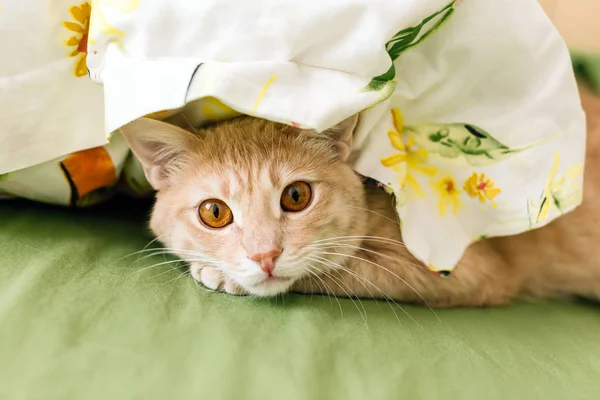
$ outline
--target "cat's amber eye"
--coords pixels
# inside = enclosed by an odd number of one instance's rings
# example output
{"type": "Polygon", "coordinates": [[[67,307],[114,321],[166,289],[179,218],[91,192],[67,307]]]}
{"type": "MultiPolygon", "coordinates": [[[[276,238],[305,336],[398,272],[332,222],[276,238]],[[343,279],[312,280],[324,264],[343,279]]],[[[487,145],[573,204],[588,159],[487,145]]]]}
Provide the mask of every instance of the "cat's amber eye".
{"type": "Polygon", "coordinates": [[[206,226],[213,228],[222,228],[233,222],[233,214],[231,210],[223,201],[216,199],[210,199],[203,202],[199,207],[198,213],[201,220],[206,226]]]}
{"type": "Polygon", "coordinates": [[[301,211],[309,205],[312,197],[312,191],[311,187],[308,183],[301,181],[297,181],[287,186],[284,190],[281,197],[280,203],[283,210],[291,212],[296,212],[301,211]]]}

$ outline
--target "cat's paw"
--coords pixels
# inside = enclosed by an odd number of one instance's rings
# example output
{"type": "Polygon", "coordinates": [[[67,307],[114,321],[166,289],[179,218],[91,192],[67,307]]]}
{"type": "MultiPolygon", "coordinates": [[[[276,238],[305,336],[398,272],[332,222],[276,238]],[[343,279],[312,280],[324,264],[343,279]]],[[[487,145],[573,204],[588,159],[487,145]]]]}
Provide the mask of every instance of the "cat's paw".
{"type": "Polygon", "coordinates": [[[236,295],[243,295],[247,294],[241,287],[229,279],[226,278],[223,272],[213,267],[200,266],[193,264],[190,267],[191,274],[194,279],[210,289],[217,291],[222,291],[229,294],[236,295]]]}
{"type": "Polygon", "coordinates": [[[224,283],[224,277],[222,272],[215,268],[211,267],[200,267],[196,268],[192,264],[192,275],[194,279],[202,284],[206,287],[213,290],[219,290],[224,283]]]}

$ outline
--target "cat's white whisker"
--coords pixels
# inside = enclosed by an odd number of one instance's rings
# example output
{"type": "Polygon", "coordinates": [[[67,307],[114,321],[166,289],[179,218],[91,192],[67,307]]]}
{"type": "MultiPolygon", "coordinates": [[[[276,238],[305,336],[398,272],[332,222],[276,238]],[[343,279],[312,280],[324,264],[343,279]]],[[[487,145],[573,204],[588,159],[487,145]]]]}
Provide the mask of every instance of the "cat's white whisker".
{"type": "Polygon", "coordinates": [[[345,293],[347,297],[354,305],[361,316],[368,331],[369,329],[367,318],[367,313],[365,308],[360,299],[356,296],[346,290],[342,285],[344,285],[348,290],[352,291],[350,287],[340,279],[326,271],[320,270],[311,264],[307,264],[310,268],[323,274],[327,277],[334,283],[345,293]],[[360,309],[358,306],[360,303],[360,309]],[[360,311],[362,307],[362,312],[360,311]],[[358,300],[358,304],[356,302],[358,300]]]}
{"type": "Polygon", "coordinates": [[[164,233],[166,234],[158,235],[153,239],[148,242],[143,248],[144,249],[146,249],[154,243],[160,240],[166,236],[168,235],[168,233],[164,233]]]}
{"type": "MultiPolygon", "coordinates": [[[[305,259],[314,262],[316,262],[325,266],[326,267],[330,267],[336,270],[346,270],[338,264],[331,261],[322,257],[317,256],[313,256],[311,257],[305,257],[305,259]]],[[[368,291],[372,298],[375,298],[372,293],[367,287],[364,283],[360,282],[363,287],[368,291]]],[[[327,271],[318,270],[320,271],[318,272],[326,273],[327,271]]],[[[345,271],[349,272],[349,269],[345,271]]]]}
{"type": "Polygon", "coordinates": [[[193,132],[196,134],[198,133],[196,129],[191,123],[182,110],[180,113],[180,114],[187,123],[193,132]]]}
{"type": "MultiPolygon", "coordinates": [[[[149,258],[155,257],[158,256],[172,255],[171,251],[161,250],[159,251],[150,252],[143,256],[139,256],[135,261],[130,264],[133,265],[149,258]]],[[[165,258],[164,256],[163,259],[165,258]]]]}
{"type": "MultiPolygon", "coordinates": [[[[175,266],[170,269],[157,274],[151,277],[150,279],[155,279],[161,276],[170,272],[175,271],[179,269],[179,266],[175,266]]],[[[184,271],[182,272],[186,273],[189,271],[184,271]]]]}
{"type": "MultiPolygon", "coordinates": [[[[320,256],[316,255],[311,255],[313,256],[309,256],[305,257],[305,259],[313,262],[318,262],[318,263],[327,267],[333,268],[335,270],[343,270],[349,272],[351,271],[343,267],[339,264],[320,256]]],[[[370,295],[374,298],[373,294],[361,281],[361,285],[368,291],[370,295]]]]}
{"type": "Polygon", "coordinates": [[[309,273],[321,282],[324,286],[325,289],[326,287],[329,291],[329,294],[326,289],[325,291],[324,289],[323,294],[327,296],[331,299],[331,297],[335,298],[336,301],[338,305],[341,315],[342,321],[344,318],[343,309],[341,305],[341,303],[337,297],[333,295],[333,291],[331,287],[316,273],[314,272],[309,268],[305,268],[305,271],[309,273]]]}
{"type": "MultiPolygon", "coordinates": [[[[307,276],[308,277],[310,282],[314,282],[315,285],[319,288],[319,292],[329,299],[330,305],[330,307],[333,307],[333,303],[331,297],[327,292],[326,288],[322,286],[321,285],[314,277],[312,274],[307,276]]],[[[302,272],[310,272],[306,266],[302,266],[302,272]]],[[[314,296],[314,291],[311,291],[311,302],[314,296]]]]}
{"type": "MultiPolygon", "coordinates": [[[[312,248],[324,249],[339,248],[337,247],[345,248],[349,248],[358,250],[374,254],[387,259],[391,260],[395,262],[404,264],[404,265],[416,267],[422,269],[423,265],[415,263],[405,260],[403,260],[397,257],[393,257],[387,254],[366,248],[361,246],[357,246],[343,243],[336,243],[329,245],[319,245],[312,248]]],[[[306,247],[312,247],[311,245],[306,247]]]]}
{"type": "Polygon", "coordinates": [[[433,312],[437,319],[441,322],[437,314],[433,308],[428,300],[422,295],[411,285],[404,279],[389,269],[384,267],[379,264],[361,257],[341,253],[331,252],[322,252],[322,254],[327,255],[331,255],[347,257],[373,265],[387,272],[398,279],[402,282],[418,296],[421,301],[433,312]]]}
{"type": "Polygon", "coordinates": [[[353,206],[351,205],[347,205],[347,207],[357,209],[363,210],[371,213],[376,215],[393,223],[396,225],[400,225],[398,221],[396,220],[394,220],[382,214],[364,207],[353,206]]]}
{"type": "Polygon", "coordinates": [[[406,245],[401,241],[396,240],[388,238],[373,236],[340,236],[336,237],[333,237],[317,240],[310,243],[309,245],[314,245],[322,243],[348,241],[363,241],[367,240],[371,241],[394,244],[406,248],[406,245]]]}
{"type": "Polygon", "coordinates": [[[163,234],[156,237],[147,243],[141,250],[129,253],[123,256],[116,260],[116,262],[119,262],[125,259],[143,252],[155,250],[155,248],[149,249],[147,248],[150,246],[154,243],[161,239],[161,237],[163,237],[167,234],[163,234]]]}
{"type": "MultiPolygon", "coordinates": [[[[138,257],[138,258],[134,263],[159,255],[174,254],[188,255],[192,256],[196,258],[202,258],[203,261],[211,262],[215,261],[209,257],[201,253],[196,252],[188,250],[168,248],[155,248],[151,249],[142,250],[136,253],[141,253],[143,252],[148,253],[142,257],[138,257]]],[[[188,260],[182,260],[185,261],[190,261],[188,260]]]]}
{"type": "MultiPolygon", "coordinates": [[[[130,274],[126,277],[126,279],[136,274],[142,273],[144,271],[161,266],[171,264],[177,264],[182,263],[182,261],[177,259],[178,260],[172,260],[164,262],[154,264],[135,271],[130,274]]],[[[178,266],[174,266],[176,267],[171,267],[171,270],[179,268],[178,266]]]]}
{"type": "Polygon", "coordinates": [[[136,254],[144,252],[160,251],[176,253],[180,253],[193,254],[200,256],[207,257],[209,257],[204,254],[196,251],[184,249],[175,248],[167,247],[156,247],[158,248],[154,248],[142,250],[132,254],[136,254]]]}
{"type": "Polygon", "coordinates": [[[165,282],[158,286],[159,287],[166,285],[170,283],[178,280],[182,277],[187,275],[188,273],[188,271],[185,271],[178,276],[166,282],[165,282]]]}
{"type": "Polygon", "coordinates": [[[376,298],[374,297],[372,292],[366,287],[365,283],[367,283],[377,290],[383,297],[396,317],[399,323],[401,323],[400,319],[398,315],[390,302],[397,306],[405,314],[416,324],[420,326],[409,314],[404,308],[377,286],[365,277],[361,275],[357,272],[347,268],[326,258],[318,256],[313,256],[318,258],[313,260],[322,264],[326,266],[328,265],[333,268],[338,270],[343,271],[349,274],[359,281],[372,298],[376,298]]]}

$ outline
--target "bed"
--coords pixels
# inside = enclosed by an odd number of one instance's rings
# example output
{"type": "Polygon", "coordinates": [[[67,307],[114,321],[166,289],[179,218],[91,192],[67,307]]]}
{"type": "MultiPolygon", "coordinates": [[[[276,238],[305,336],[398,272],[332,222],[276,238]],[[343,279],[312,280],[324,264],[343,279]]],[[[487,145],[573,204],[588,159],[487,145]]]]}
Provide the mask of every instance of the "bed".
{"type": "MultiPolygon", "coordinates": [[[[600,399],[600,322],[598,305],[582,301],[522,303],[500,308],[436,310],[378,302],[295,295],[266,300],[213,293],[197,285],[173,257],[142,251],[153,246],[146,225],[150,202],[120,198],[90,209],[69,209],[13,200],[0,203],[0,399],[168,399],[448,399],[600,399]]],[[[574,57],[576,69],[600,92],[600,59],[580,53],[574,57]]]]}
{"type": "Polygon", "coordinates": [[[138,253],[151,239],[145,228],[149,204],[118,198],[95,209],[75,210],[15,201],[0,203],[0,398],[5,399],[353,399],[482,399],[592,399],[600,397],[600,322],[597,305],[582,302],[521,304],[492,309],[431,310],[417,307],[399,307],[380,302],[293,295],[285,298],[263,300],[212,293],[196,285],[182,267],[166,262],[174,260],[162,255],[144,258],[146,253],[138,253]]]}

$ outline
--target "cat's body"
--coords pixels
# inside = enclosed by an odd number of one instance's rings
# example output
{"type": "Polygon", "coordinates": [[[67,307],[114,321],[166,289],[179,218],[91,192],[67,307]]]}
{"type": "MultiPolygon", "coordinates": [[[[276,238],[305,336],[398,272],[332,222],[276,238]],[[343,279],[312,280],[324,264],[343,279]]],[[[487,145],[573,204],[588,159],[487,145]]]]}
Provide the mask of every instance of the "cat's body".
{"type": "Polygon", "coordinates": [[[123,131],[133,150],[143,163],[149,180],[158,191],[151,227],[168,249],[190,263],[192,275],[208,287],[236,294],[249,293],[264,296],[290,291],[333,294],[339,296],[386,298],[413,303],[428,303],[436,307],[497,305],[519,298],[579,296],[600,299],[600,210],[596,205],[600,188],[600,102],[593,98],[583,100],[589,116],[588,142],[583,205],[543,228],[515,236],[480,241],[469,248],[453,274],[444,278],[430,272],[413,258],[404,247],[391,197],[378,188],[363,184],[344,161],[348,156],[355,119],[347,120],[330,132],[321,135],[247,117],[219,124],[194,135],[156,121],[142,120],[129,124],[123,131]],[[198,214],[203,208],[210,211],[208,218],[217,218],[226,225],[211,228],[198,214]],[[300,193],[310,197],[299,211],[287,209],[286,202],[301,200],[300,193]]]}
{"type": "MultiPolygon", "coordinates": [[[[600,176],[597,171],[588,171],[586,175],[585,199],[580,207],[545,227],[519,235],[489,239],[475,243],[467,251],[453,273],[447,277],[438,277],[419,264],[400,245],[369,239],[363,240],[362,246],[366,248],[347,261],[345,266],[354,273],[338,273],[334,277],[322,276],[323,282],[311,280],[302,282],[296,289],[307,292],[321,292],[325,283],[336,296],[347,296],[350,287],[353,294],[362,297],[390,298],[407,302],[422,303],[426,301],[435,307],[499,305],[518,298],[563,297],[573,295],[600,299],[600,259],[593,254],[599,254],[600,238],[600,211],[595,203],[600,195],[600,176]]],[[[401,241],[398,225],[376,215],[370,215],[366,235],[372,237],[383,237],[401,241]]],[[[387,194],[376,188],[367,188],[367,201],[370,209],[391,219],[397,218],[387,194]]],[[[600,168],[600,157],[593,161],[600,168]]],[[[346,244],[357,244],[346,240],[346,244]]]]}

